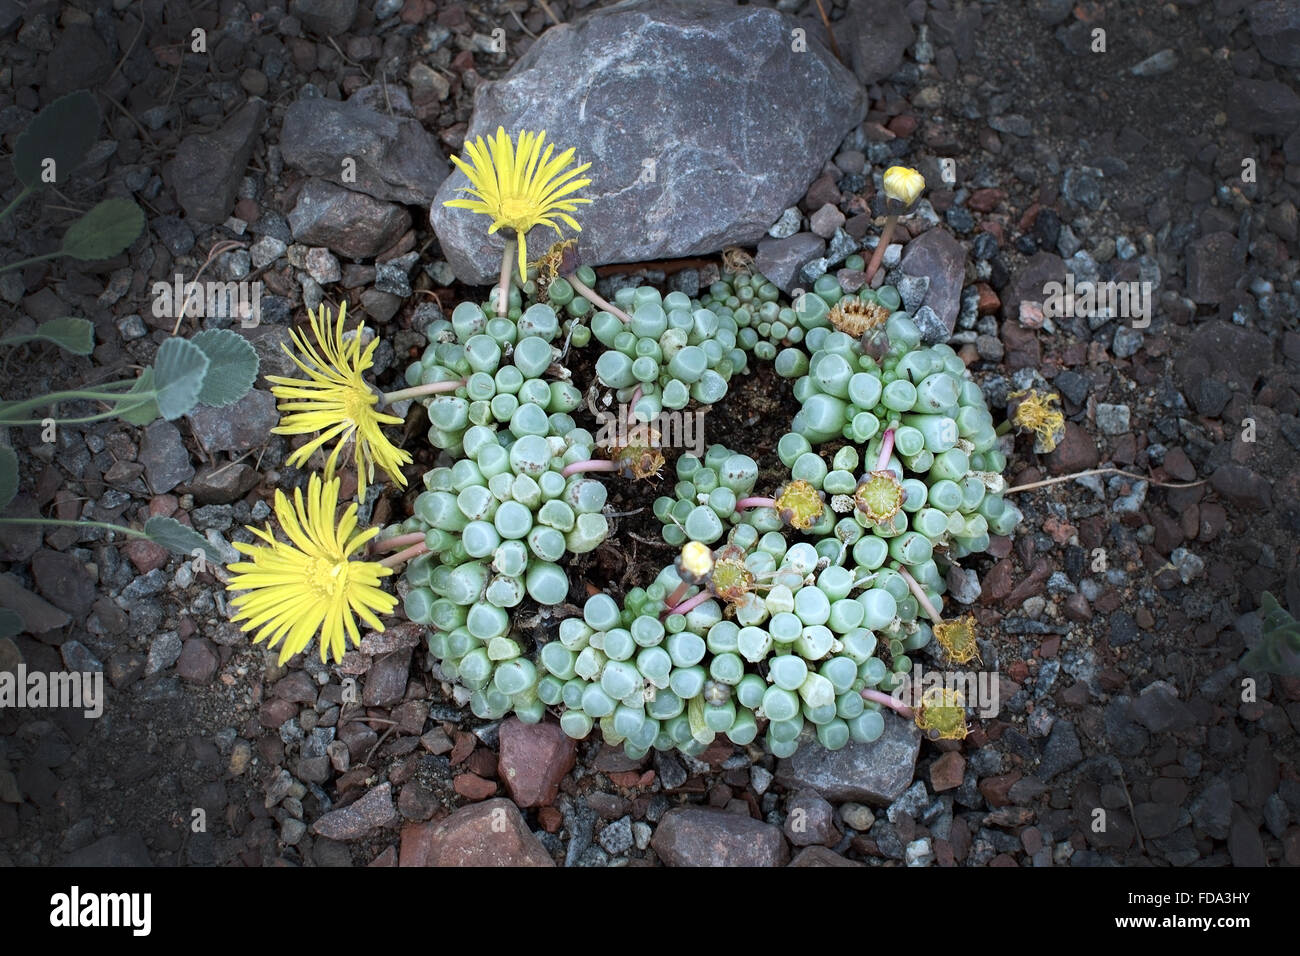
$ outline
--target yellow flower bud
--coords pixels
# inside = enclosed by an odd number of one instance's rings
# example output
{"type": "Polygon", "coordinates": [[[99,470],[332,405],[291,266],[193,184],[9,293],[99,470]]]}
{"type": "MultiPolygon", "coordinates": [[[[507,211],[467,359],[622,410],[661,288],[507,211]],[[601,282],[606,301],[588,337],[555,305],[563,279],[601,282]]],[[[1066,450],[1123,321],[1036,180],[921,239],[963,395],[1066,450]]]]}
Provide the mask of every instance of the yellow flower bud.
{"type": "Polygon", "coordinates": [[[923,191],[926,184],[923,176],[915,170],[907,167],[899,166],[888,167],[882,177],[883,187],[887,196],[906,207],[914,203],[923,191]]]}
{"type": "Polygon", "coordinates": [[[680,563],[682,571],[694,578],[698,578],[709,573],[712,569],[714,564],[712,552],[706,545],[695,541],[689,541],[682,547],[680,563]]]}

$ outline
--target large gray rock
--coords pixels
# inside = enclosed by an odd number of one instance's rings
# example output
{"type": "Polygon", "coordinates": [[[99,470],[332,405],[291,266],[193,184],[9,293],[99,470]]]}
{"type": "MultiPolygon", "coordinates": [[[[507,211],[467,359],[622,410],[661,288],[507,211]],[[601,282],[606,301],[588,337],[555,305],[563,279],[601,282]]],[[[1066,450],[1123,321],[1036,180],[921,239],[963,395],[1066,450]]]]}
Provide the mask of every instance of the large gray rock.
{"type": "Polygon", "coordinates": [[[173,160],[165,166],[164,176],[188,216],[201,222],[222,223],[230,216],[237,196],[238,187],[255,144],[265,113],[265,103],[253,98],[232,115],[220,129],[212,133],[191,135],[182,141],[173,160]]]}
{"type": "Polygon", "coordinates": [[[283,158],[288,165],[381,200],[424,205],[430,202],[450,169],[434,137],[414,119],[385,115],[351,99],[346,103],[319,97],[299,98],[286,110],[280,141],[283,158]],[[356,164],[345,179],[345,162],[350,159],[356,164]]]}
{"type": "MultiPolygon", "coordinates": [[[[899,267],[905,275],[929,277],[929,285],[923,304],[930,306],[949,334],[953,331],[960,306],[961,293],[965,271],[965,252],[963,246],[943,228],[933,228],[907,244],[899,267]]],[[[946,335],[935,339],[946,340],[946,335]]]]}
{"type": "Polygon", "coordinates": [[[894,73],[902,63],[904,50],[916,40],[912,24],[898,0],[851,0],[847,15],[835,25],[835,33],[859,80],[864,84],[869,85],[894,73]]]}
{"type": "Polygon", "coordinates": [[[1279,65],[1291,67],[1300,67],[1300,0],[1258,0],[1248,12],[1250,28],[1260,54],[1265,58],[1279,65]]]}
{"type": "Polygon", "coordinates": [[[295,240],[308,245],[326,247],[335,252],[353,259],[370,258],[392,246],[411,225],[411,216],[402,206],[378,200],[320,179],[311,179],[302,186],[294,209],[289,213],[288,220],[295,240]]]}
{"type": "Polygon", "coordinates": [[[851,742],[839,751],[829,751],[822,747],[808,734],[801,742],[793,757],[779,761],[776,777],[787,789],[813,788],[831,802],[852,801],[886,807],[895,801],[912,782],[921,736],[916,724],[891,714],[885,714],[885,732],[873,743],[851,742]]]}
{"type": "MultiPolygon", "coordinates": [[[[794,21],[774,10],[715,0],[631,0],[547,30],[502,80],[480,86],[467,138],[490,135],[501,125],[513,136],[521,129],[546,130],[559,149],[576,147],[575,162],[592,162],[582,194],[594,202],[578,208],[580,254],[590,264],[639,261],[713,253],[730,244],[753,244],[804,192],[843,137],[864,118],[865,98],[855,78],[815,41],[799,52],[791,49],[794,21]]],[[[443,182],[431,210],[431,221],[448,261],[461,281],[484,284],[496,278],[504,237],[487,235],[488,219],[464,209],[447,209],[442,202],[459,196],[469,180],[457,169],[443,182]]],[[[528,251],[532,259],[554,240],[554,233],[543,227],[533,230],[528,251]]]]}

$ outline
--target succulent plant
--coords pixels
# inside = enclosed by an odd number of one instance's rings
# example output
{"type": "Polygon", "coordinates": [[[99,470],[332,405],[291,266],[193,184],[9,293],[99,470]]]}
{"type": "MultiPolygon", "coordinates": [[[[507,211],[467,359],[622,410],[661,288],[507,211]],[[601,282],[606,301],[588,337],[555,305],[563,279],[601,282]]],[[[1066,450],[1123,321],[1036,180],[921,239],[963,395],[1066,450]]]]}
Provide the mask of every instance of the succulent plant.
{"type": "MultiPolygon", "coordinates": [[[[492,307],[467,302],[429,329],[430,346],[406,373],[411,387],[447,383],[447,392],[427,397],[431,443],[455,456],[454,464],[427,472],[411,518],[391,529],[377,547],[410,555],[402,585],[407,616],[432,628],[428,643],[439,670],[479,717],[539,720],[550,707],[571,737],[596,730],[635,757],[653,748],[699,753],[720,734],[740,745],[763,739],[778,756],[793,754],[808,727],[825,748],[876,739],[885,729],[881,709],[926,646],[958,664],[979,656],[973,617],[941,618],[946,571],[955,560],[988,547],[990,534],[1009,534],[1021,516],[1001,495],[1004,460],[982,393],[950,347],[926,345],[891,286],[849,294],[829,275],[789,305],[763,276],[735,269],[695,299],[646,287],[620,289],[607,308],[592,306],[594,275],[577,270],[572,284],[543,262],[512,295],[505,318],[492,307]],[[527,599],[554,607],[569,596],[565,560],[599,545],[608,533],[605,486],[586,472],[655,475],[664,462],[650,425],[661,412],[720,401],[733,375],[750,369],[749,354],[774,361],[778,374],[792,380],[799,410],[775,449],[788,477],[763,489],[756,460],[720,443],[675,459],[675,485],[652,504],[666,541],[682,551],[651,583],[616,597],[596,593],[552,632],[520,628],[510,613],[527,599]],[[596,377],[643,430],[623,444],[602,446],[574,420],[583,396],[554,362],[596,339],[596,377]]],[[[916,721],[934,736],[959,736],[966,731],[962,701],[944,698],[915,709],[916,721]]]]}

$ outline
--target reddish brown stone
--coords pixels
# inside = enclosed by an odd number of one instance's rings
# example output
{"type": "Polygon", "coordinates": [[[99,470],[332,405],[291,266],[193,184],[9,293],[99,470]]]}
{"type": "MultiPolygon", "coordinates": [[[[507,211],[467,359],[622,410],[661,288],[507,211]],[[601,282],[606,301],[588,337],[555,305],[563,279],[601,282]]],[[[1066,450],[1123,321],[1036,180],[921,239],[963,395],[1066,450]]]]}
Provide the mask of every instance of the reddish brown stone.
{"type": "Polygon", "coordinates": [[[499,752],[498,775],[520,807],[542,806],[553,802],[558,792],[559,783],[574,765],[576,758],[576,743],[555,723],[524,724],[515,717],[501,724],[499,752]]]}
{"type": "Polygon", "coordinates": [[[1010,593],[1013,585],[1012,580],[1013,564],[1010,558],[1004,558],[995,564],[983,580],[981,601],[986,604],[1000,601],[1010,593]]]}
{"type": "Polygon", "coordinates": [[[469,772],[456,776],[453,782],[453,787],[458,794],[472,801],[480,801],[496,795],[497,785],[495,781],[486,780],[474,773],[469,772]]]}
{"type": "Polygon", "coordinates": [[[372,860],[368,866],[381,868],[388,867],[397,867],[399,859],[397,849],[393,846],[389,846],[380,854],[372,860]]]}
{"type": "Polygon", "coordinates": [[[1002,807],[1010,804],[1008,793],[1012,785],[1021,779],[1022,774],[1018,771],[1012,771],[1006,774],[984,778],[979,781],[978,788],[991,807],[1002,807]]]}
{"type": "Polygon", "coordinates": [[[1095,468],[1100,460],[1100,455],[1095,441],[1086,431],[1074,422],[1066,422],[1064,435],[1062,440],[1054,451],[1047,456],[1048,469],[1054,474],[1059,475],[1095,468]]]}
{"type": "Polygon", "coordinates": [[[977,306],[978,315],[987,315],[996,314],[1001,305],[1000,297],[988,284],[980,282],[975,285],[979,296],[977,306]]]}
{"type": "Polygon", "coordinates": [[[935,793],[958,788],[963,781],[966,761],[960,753],[954,752],[943,753],[931,766],[930,771],[931,786],[935,793]]]}
{"type": "Polygon", "coordinates": [[[400,866],[483,867],[493,866],[502,867],[518,866],[549,867],[556,865],[543,846],[529,830],[515,805],[506,799],[499,798],[465,806],[440,822],[407,826],[402,833],[400,866]]]}
{"type": "Polygon", "coordinates": [[[213,644],[204,638],[194,638],[185,642],[176,664],[177,675],[183,680],[203,684],[211,680],[220,665],[220,659],[213,644]]]}
{"type": "Polygon", "coordinates": [[[165,567],[169,559],[170,553],[168,549],[148,539],[142,538],[132,538],[123,548],[128,558],[140,574],[146,574],[153,570],[165,567]]]}
{"type": "Polygon", "coordinates": [[[538,821],[546,832],[551,833],[557,833],[563,824],[563,815],[558,809],[552,806],[547,806],[539,809],[538,814],[538,821]]]}
{"type": "Polygon", "coordinates": [[[265,728],[274,730],[278,728],[288,720],[297,715],[298,709],[296,705],[289,701],[273,699],[264,703],[259,710],[259,722],[265,728]]]}
{"type": "Polygon", "coordinates": [[[983,213],[991,213],[1000,203],[1006,199],[1006,195],[1003,190],[995,188],[982,188],[972,192],[967,203],[970,209],[983,213]]]}

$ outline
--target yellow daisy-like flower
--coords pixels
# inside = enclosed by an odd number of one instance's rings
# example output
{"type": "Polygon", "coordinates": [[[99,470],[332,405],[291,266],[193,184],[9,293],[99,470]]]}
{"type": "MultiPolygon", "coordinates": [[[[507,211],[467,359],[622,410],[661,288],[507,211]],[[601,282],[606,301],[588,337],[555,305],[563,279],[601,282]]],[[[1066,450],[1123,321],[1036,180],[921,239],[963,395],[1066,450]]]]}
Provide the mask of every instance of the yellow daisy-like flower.
{"type": "Polygon", "coordinates": [[[914,169],[901,166],[891,166],[882,174],[882,186],[887,196],[899,202],[905,207],[910,206],[922,193],[926,185],[924,177],[914,169]]]}
{"type": "Polygon", "coordinates": [[[378,527],[356,532],[358,504],[351,504],[336,526],[335,520],[340,484],[338,477],[324,482],[314,473],[310,479],[305,503],[301,489],[295,489],[293,506],[283,491],[276,490],[275,514],[290,543],[278,542],[270,530],[248,527],[266,546],[236,542],[233,547],[252,560],[229,565],[232,576],[226,589],[243,592],[232,598],[233,621],[244,620],[242,631],[258,630],[253,643],[266,640],[270,649],[281,643],[280,665],[305,648],[319,631],[322,663],[331,651],[336,664],[343,659],[346,635],[356,647],[361,642],[354,614],[375,630],[385,629],[377,614],[391,614],[399,599],[378,587],[380,579],[394,572],[380,563],[348,560],[380,532],[378,527]]]}
{"type": "Polygon", "coordinates": [[[361,374],[370,368],[380,341],[376,337],[363,352],[359,333],[345,341],[346,302],[340,307],[337,320],[331,323],[325,306],[309,314],[315,347],[295,330],[291,330],[292,339],[305,360],[282,346],[308,379],[266,376],[275,385],[271,392],[282,402],[277,406],[283,417],[280,424],[271,430],[274,434],[306,434],[320,431],[318,436],[292,453],[287,460],[291,466],[302,467],[316,450],[329,441],[337,439],[326,465],[326,478],[332,478],[342,450],[349,441],[354,441],[360,498],[364,499],[368,481],[373,481],[376,463],[402,488],[407,484],[400,467],[413,461],[411,454],[395,447],[383,434],[381,425],[403,423],[402,418],[377,411],[379,396],[365,381],[361,374]]]}
{"type": "Polygon", "coordinates": [[[518,243],[518,267],[520,276],[526,275],[526,233],[535,225],[548,225],[561,236],[557,218],[578,232],[582,229],[569,213],[575,212],[577,204],[592,200],[570,195],[590,183],[590,179],[573,179],[590,168],[590,162],[565,171],[576,151],[571,148],[552,158],[554,143],[543,145],[547,132],[520,131],[517,148],[501,126],[486,145],[482,137],[466,142],[464,148],[469,161],[453,156],[451,161],[470,179],[471,187],[461,187],[476,199],[461,198],[443,202],[446,207],[463,208],[490,216],[493,220],[489,235],[504,227],[513,231],[518,243]]]}

